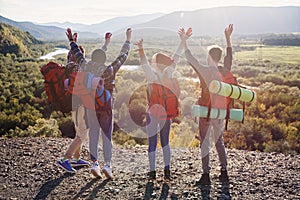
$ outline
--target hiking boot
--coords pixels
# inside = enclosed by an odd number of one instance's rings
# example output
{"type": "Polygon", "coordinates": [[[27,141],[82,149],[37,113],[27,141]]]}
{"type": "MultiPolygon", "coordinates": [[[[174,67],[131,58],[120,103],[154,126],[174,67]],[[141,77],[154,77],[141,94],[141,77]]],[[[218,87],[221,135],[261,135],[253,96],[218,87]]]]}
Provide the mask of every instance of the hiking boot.
{"type": "Polygon", "coordinates": [[[203,173],[199,181],[196,181],[196,185],[202,185],[200,186],[209,185],[211,184],[209,173],[203,173]]]}
{"type": "Polygon", "coordinates": [[[90,164],[89,162],[84,160],[80,158],[78,160],[73,158],[71,161],[71,164],[73,167],[86,166],[90,164]]]}
{"type": "Polygon", "coordinates": [[[104,165],[103,169],[102,170],[102,171],[108,179],[112,179],[113,177],[111,169],[109,165],[104,165]]]}
{"type": "Polygon", "coordinates": [[[156,171],[152,171],[148,172],[147,177],[148,175],[148,180],[155,180],[156,178],[156,171]]]}
{"type": "Polygon", "coordinates": [[[57,161],[58,166],[59,166],[66,171],[70,173],[76,173],[76,171],[71,165],[68,159],[67,159],[63,161],[61,160],[63,159],[61,159],[57,161]]]}
{"type": "Polygon", "coordinates": [[[221,173],[219,177],[219,180],[222,182],[228,183],[229,182],[229,178],[228,175],[227,170],[221,170],[221,173]]]}
{"type": "Polygon", "coordinates": [[[170,169],[164,169],[164,179],[169,180],[171,180],[170,171],[170,169]]]}
{"type": "Polygon", "coordinates": [[[95,178],[101,178],[101,174],[99,164],[96,160],[96,162],[93,162],[91,169],[91,173],[93,174],[95,178]]]}

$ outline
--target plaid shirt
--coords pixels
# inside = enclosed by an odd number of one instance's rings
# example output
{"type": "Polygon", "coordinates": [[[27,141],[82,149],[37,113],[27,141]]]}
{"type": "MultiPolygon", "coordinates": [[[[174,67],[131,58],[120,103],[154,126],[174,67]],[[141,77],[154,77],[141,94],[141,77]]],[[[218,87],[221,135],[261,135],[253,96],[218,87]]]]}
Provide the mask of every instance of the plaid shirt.
{"type": "Polygon", "coordinates": [[[113,89],[115,82],[115,76],[118,71],[127,59],[130,48],[130,43],[129,41],[125,41],[118,56],[110,65],[106,66],[100,66],[96,64],[98,63],[89,62],[85,59],[77,44],[74,42],[70,42],[71,50],[74,53],[76,61],[79,65],[80,66],[80,70],[85,71],[91,71],[88,69],[92,69],[89,67],[92,65],[95,70],[96,66],[98,68],[97,72],[102,72],[101,74],[97,73],[96,75],[105,78],[105,88],[110,89],[108,90],[113,91],[113,89]]]}

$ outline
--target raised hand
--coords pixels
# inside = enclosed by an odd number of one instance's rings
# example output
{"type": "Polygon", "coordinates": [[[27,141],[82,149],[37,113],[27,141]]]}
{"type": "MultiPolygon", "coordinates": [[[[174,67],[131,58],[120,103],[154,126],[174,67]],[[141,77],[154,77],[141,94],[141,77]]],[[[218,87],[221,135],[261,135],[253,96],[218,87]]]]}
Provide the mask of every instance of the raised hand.
{"type": "Polygon", "coordinates": [[[70,42],[74,40],[73,37],[72,32],[70,28],[67,28],[66,35],[67,37],[70,42]]]}
{"type": "Polygon", "coordinates": [[[130,28],[129,27],[126,31],[126,39],[127,41],[131,41],[132,29],[130,28]]]}
{"type": "Polygon", "coordinates": [[[105,34],[105,39],[110,39],[112,35],[112,33],[108,32],[105,34]]]}
{"type": "Polygon", "coordinates": [[[137,42],[134,44],[137,45],[139,49],[143,49],[143,38],[142,38],[137,42]]]}
{"type": "Polygon", "coordinates": [[[233,31],[233,24],[229,24],[228,27],[225,28],[225,32],[224,30],[227,46],[227,47],[231,47],[231,40],[230,42],[231,39],[230,38],[233,31]]]}
{"type": "Polygon", "coordinates": [[[186,34],[185,34],[188,38],[192,36],[192,28],[190,26],[186,32],[186,34]]]}
{"type": "Polygon", "coordinates": [[[185,32],[184,28],[180,28],[178,32],[179,36],[180,36],[181,40],[186,39],[184,38],[185,36],[185,32]]]}
{"type": "Polygon", "coordinates": [[[108,46],[110,42],[110,39],[112,35],[112,33],[108,32],[105,34],[105,46],[108,46]]]}
{"type": "Polygon", "coordinates": [[[178,32],[179,36],[180,36],[181,40],[186,40],[192,36],[192,28],[189,27],[187,31],[184,30],[184,28],[180,28],[178,32]]]}
{"type": "Polygon", "coordinates": [[[224,33],[225,33],[225,37],[228,38],[230,37],[233,31],[233,24],[229,24],[227,28],[226,26],[224,33]]]}
{"type": "Polygon", "coordinates": [[[77,39],[78,33],[75,32],[73,35],[74,42],[77,42],[77,39]]]}

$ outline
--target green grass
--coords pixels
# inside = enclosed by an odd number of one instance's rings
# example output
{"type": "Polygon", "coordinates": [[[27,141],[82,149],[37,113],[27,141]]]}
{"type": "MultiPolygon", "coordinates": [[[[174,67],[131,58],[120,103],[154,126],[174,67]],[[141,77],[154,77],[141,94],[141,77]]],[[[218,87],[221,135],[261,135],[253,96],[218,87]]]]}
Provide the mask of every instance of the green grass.
{"type": "Polygon", "coordinates": [[[261,46],[253,45],[257,48],[253,51],[246,51],[236,52],[234,55],[235,59],[240,60],[268,60],[273,63],[277,63],[296,64],[300,64],[300,47],[298,46],[261,46]]]}

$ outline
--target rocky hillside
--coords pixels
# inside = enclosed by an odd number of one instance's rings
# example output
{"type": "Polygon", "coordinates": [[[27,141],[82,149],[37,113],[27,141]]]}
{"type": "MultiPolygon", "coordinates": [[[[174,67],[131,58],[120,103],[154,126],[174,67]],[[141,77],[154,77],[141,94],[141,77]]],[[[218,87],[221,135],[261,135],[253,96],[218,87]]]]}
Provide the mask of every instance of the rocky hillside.
{"type": "MultiPolygon", "coordinates": [[[[71,140],[63,138],[16,138],[14,139],[0,139],[0,199],[123,199],[231,199],[300,199],[300,155],[290,155],[275,153],[263,153],[227,149],[228,157],[230,182],[229,186],[223,185],[218,180],[219,171],[218,167],[219,163],[215,150],[211,151],[212,171],[211,175],[212,183],[210,187],[203,187],[195,186],[195,180],[200,177],[201,169],[201,162],[198,149],[172,149],[172,172],[173,180],[169,182],[164,182],[162,176],[162,152],[158,151],[158,178],[154,183],[146,181],[146,173],[148,168],[147,147],[138,147],[127,149],[115,147],[113,151],[113,172],[114,180],[94,179],[90,173],[88,167],[78,169],[74,176],[64,172],[55,165],[56,161],[66,149],[71,140]]],[[[88,159],[88,151],[84,147],[83,157],[88,159]]]]}

